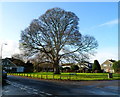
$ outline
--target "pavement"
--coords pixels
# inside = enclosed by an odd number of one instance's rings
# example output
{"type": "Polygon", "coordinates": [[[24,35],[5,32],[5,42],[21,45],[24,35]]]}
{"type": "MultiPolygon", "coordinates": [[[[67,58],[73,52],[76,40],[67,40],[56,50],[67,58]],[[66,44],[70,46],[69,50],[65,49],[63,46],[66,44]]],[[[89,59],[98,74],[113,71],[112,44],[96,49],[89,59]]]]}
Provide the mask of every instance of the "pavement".
{"type": "Polygon", "coordinates": [[[76,96],[74,97],[120,97],[119,95],[120,88],[118,87],[120,82],[120,80],[106,81],[67,81],[53,80],[49,80],[33,79],[24,77],[14,76],[9,75],[7,79],[4,82],[3,80],[2,93],[2,97],[62,97],[67,96],[72,97],[76,96]]]}

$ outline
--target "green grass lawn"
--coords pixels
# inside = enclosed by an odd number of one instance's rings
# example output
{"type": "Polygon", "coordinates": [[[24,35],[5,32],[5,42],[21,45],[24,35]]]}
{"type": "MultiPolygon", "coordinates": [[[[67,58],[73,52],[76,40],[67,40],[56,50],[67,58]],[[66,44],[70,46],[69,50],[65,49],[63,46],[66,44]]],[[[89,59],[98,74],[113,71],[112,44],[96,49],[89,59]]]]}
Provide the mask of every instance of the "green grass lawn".
{"type": "Polygon", "coordinates": [[[34,78],[47,79],[51,79],[66,80],[120,80],[120,74],[113,74],[113,78],[108,78],[108,73],[65,73],[57,74],[53,74],[53,72],[38,72],[36,73],[8,73],[8,75],[12,75],[25,76],[34,78]]]}

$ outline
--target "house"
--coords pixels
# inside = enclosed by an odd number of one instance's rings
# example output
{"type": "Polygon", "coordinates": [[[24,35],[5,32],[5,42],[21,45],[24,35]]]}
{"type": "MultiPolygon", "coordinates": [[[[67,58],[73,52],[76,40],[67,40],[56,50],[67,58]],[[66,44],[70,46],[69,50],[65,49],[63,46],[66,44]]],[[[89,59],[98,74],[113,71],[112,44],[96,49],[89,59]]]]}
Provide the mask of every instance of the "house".
{"type": "Polygon", "coordinates": [[[35,62],[31,61],[34,66],[34,70],[32,71],[37,72],[41,72],[41,71],[45,72],[44,71],[46,72],[51,71],[49,72],[54,71],[54,67],[52,63],[48,62],[44,62],[38,63],[36,64],[35,62]]]}
{"type": "Polygon", "coordinates": [[[67,68],[67,69],[71,68],[72,65],[78,65],[79,69],[78,72],[90,72],[91,69],[92,71],[92,63],[85,61],[83,63],[83,61],[79,63],[68,63],[60,65],[63,67],[61,68],[67,68]]]}
{"type": "Polygon", "coordinates": [[[105,72],[109,72],[114,73],[114,71],[112,67],[114,62],[116,61],[111,59],[109,60],[110,59],[107,60],[101,64],[101,69],[105,70],[103,71],[105,72]]]}
{"type": "Polygon", "coordinates": [[[83,67],[87,69],[92,69],[92,64],[94,64],[86,61],[82,61],[81,63],[78,63],[78,65],[80,68],[84,68],[83,67]]]}
{"type": "Polygon", "coordinates": [[[33,64],[29,62],[25,63],[21,60],[20,59],[10,58],[4,58],[6,59],[2,59],[2,65],[4,69],[8,72],[33,72],[33,64]]]}
{"type": "Polygon", "coordinates": [[[42,71],[48,71],[46,72],[50,71],[54,71],[54,67],[52,63],[46,62],[39,64],[39,69],[40,67],[42,71]]]}
{"type": "Polygon", "coordinates": [[[75,64],[71,63],[64,63],[66,64],[61,64],[62,68],[64,68],[69,67],[69,68],[73,65],[75,64]]]}
{"type": "Polygon", "coordinates": [[[24,69],[25,67],[24,72],[33,72],[34,70],[34,64],[31,63],[33,62],[27,61],[28,62],[24,64],[24,69]]]}
{"type": "Polygon", "coordinates": [[[6,59],[2,59],[2,67],[8,72],[24,72],[24,66],[21,66],[20,64],[22,63],[19,61],[16,60],[18,59],[8,58],[4,58],[6,59]],[[16,63],[17,63],[17,64],[16,65],[16,63]],[[19,64],[19,65],[18,65],[18,64],[19,64]]]}
{"type": "Polygon", "coordinates": [[[87,72],[88,73],[92,71],[92,64],[94,64],[87,61],[83,61],[79,63],[76,64],[78,65],[80,69],[79,68],[79,72],[83,73],[87,72]]]}

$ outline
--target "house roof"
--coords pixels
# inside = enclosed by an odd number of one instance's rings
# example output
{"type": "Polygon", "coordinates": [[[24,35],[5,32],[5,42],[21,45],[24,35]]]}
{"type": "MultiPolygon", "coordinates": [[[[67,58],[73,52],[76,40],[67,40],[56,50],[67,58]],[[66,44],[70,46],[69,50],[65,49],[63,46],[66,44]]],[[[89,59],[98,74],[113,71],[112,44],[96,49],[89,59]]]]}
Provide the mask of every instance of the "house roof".
{"type": "Polygon", "coordinates": [[[26,64],[22,61],[18,59],[12,58],[4,58],[6,59],[2,59],[2,60],[5,66],[6,65],[7,66],[5,62],[9,62],[10,65],[8,66],[14,67],[21,66],[25,66],[26,64]]]}
{"type": "Polygon", "coordinates": [[[115,60],[110,59],[109,61],[111,62],[115,62],[115,60]]]}
{"type": "Polygon", "coordinates": [[[12,61],[6,58],[4,59],[2,59],[2,65],[5,67],[17,67],[17,65],[12,62],[10,62],[12,61]]]}
{"type": "Polygon", "coordinates": [[[61,64],[61,66],[71,66],[75,64],[72,63],[68,63],[64,64],[61,64]]]}
{"type": "Polygon", "coordinates": [[[47,62],[39,64],[39,67],[46,68],[53,68],[53,64],[52,63],[48,63],[47,62]]]}
{"type": "Polygon", "coordinates": [[[105,64],[112,64],[116,61],[115,60],[109,59],[107,60],[101,64],[101,66],[105,64]]]}

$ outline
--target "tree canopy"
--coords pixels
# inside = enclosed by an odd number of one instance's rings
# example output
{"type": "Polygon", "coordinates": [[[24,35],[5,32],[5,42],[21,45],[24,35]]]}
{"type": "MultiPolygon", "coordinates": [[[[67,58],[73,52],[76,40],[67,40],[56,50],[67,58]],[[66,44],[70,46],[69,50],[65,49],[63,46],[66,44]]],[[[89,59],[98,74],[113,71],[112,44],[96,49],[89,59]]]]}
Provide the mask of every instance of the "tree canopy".
{"type": "Polygon", "coordinates": [[[79,66],[77,65],[72,65],[71,68],[73,70],[79,70],[79,66]]]}
{"type": "Polygon", "coordinates": [[[96,47],[97,49],[98,44],[96,40],[93,36],[87,35],[82,35],[79,31],[78,23],[79,19],[73,12],[62,10],[64,9],[58,8],[53,8],[46,11],[45,14],[41,15],[38,19],[34,19],[26,29],[22,31],[21,36],[20,44],[20,48],[26,55],[31,56],[37,53],[39,53],[45,56],[43,57],[47,59],[42,61],[46,61],[47,60],[54,64],[54,71],[55,73],[59,73],[59,65],[60,61],[67,60],[67,61],[69,60],[78,58],[77,56],[85,55],[86,54],[90,54],[96,47]]]}
{"type": "Polygon", "coordinates": [[[92,69],[93,71],[97,70],[100,71],[101,69],[101,67],[98,61],[99,60],[94,60],[94,65],[93,63],[92,69]]]}
{"type": "Polygon", "coordinates": [[[113,68],[116,73],[120,73],[120,60],[115,62],[114,61],[112,68],[113,66],[113,68]]]}

